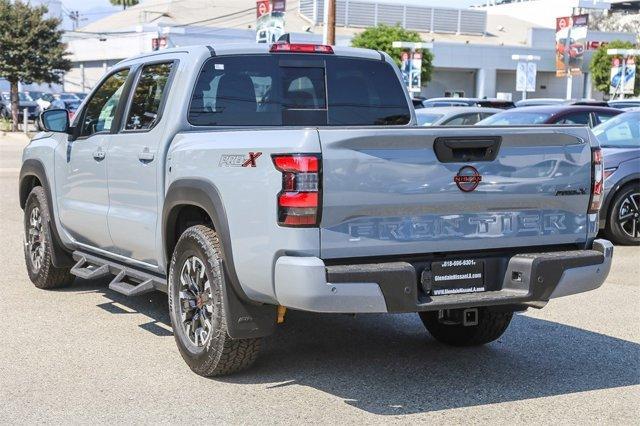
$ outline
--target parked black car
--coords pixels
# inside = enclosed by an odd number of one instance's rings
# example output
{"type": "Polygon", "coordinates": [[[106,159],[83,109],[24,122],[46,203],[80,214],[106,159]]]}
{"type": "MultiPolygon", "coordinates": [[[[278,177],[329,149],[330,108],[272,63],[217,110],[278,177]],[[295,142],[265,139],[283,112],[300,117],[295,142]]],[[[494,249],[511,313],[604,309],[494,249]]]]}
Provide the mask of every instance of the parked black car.
{"type": "MultiPolygon", "coordinates": [[[[20,120],[22,119],[23,109],[26,108],[28,109],[28,116],[30,120],[35,120],[40,112],[38,105],[31,97],[24,93],[18,93],[19,98],[20,120]]],[[[11,109],[10,92],[2,92],[0,95],[0,117],[8,120],[11,116],[11,109]]]]}

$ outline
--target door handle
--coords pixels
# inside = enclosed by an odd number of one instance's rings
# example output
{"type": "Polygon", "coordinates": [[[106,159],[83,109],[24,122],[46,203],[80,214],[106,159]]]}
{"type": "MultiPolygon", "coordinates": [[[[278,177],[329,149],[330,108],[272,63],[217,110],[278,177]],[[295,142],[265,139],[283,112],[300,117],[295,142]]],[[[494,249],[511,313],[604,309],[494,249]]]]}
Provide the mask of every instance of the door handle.
{"type": "Polygon", "coordinates": [[[154,157],[154,153],[150,152],[148,147],[145,147],[138,155],[139,160],[143,162],[148,162],[153,161],[154,157]]]}
{"type": "Polygon", "coordinates": [[[104,159],[106,154],[104,150],[100,147],[95,151],[94,151],[92,155],[95,160],[100,161],[104,159]]]}

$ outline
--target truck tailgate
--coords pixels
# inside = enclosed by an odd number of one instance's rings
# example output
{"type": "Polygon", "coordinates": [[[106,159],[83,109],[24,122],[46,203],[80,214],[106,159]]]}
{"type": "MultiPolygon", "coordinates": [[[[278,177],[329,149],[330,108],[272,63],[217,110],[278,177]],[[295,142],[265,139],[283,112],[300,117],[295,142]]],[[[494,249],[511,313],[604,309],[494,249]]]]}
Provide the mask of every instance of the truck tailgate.
{"type": "Polygon", "coordinates": [[[587,129],[578,127],[500,128],[475,127],[465,128],[442,128],[362,129],[319,129],[323,162],[321,238],[321,257],[326,258],[396,255],[563,244],[584,242],[587,237],[587,214],[591,185],[591,151],[587,129]]]}

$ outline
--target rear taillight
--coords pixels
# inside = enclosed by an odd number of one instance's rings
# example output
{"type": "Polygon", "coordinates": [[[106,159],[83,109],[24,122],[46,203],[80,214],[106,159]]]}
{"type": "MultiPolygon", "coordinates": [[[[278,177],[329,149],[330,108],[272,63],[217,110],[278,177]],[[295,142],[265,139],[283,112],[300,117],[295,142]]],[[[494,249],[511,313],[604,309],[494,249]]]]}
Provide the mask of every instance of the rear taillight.
{"type": "Polygon", "coordinates": [[[592,175],[593,179],[590,204],[589,209],[589,213],[597,213],[601,207],[604,189],[604,168],[602,152],[600,148],[594,148],[592,151],[592,175]]]}
{"type": "Polygon", "coordinates": [[[311,154],[289,154],[285,155],[273,155],[274,166],[282,173],[282,190],[278,195],[278,224],[282,226],[307,227],[318,226],[320,217],[320,179],[321,161],[318,155],[311,154]]]}
{"type": "Polygon", "coordinates": [[[280,52],[297,53],[313,53],[332,54],[334,53],[333,48],[329,45],[308,44],[292,43],[276,43],[271,46],[270,51],[272,53],[280,52]]]}

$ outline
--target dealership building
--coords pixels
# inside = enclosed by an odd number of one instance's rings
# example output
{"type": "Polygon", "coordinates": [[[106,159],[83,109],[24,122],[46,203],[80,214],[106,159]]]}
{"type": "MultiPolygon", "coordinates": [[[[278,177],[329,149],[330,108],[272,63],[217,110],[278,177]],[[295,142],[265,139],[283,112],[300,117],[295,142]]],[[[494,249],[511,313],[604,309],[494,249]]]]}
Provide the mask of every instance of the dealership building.
{"type": "MultiPolygon", "coordinates": [[[[352,0],[337,0],[336,21],[336,44],[349,46],[351,38],[365,28],[380,24],[399,25],[419,32],[424,42],[431,43],[434,56],[434,70],[431,81],[422,86],[422,95],[428,97],[444,96],[509,97],[520,100],[520,95],[516,90],[516,64],[511,55],[532,55],[538,57],[535,91],[529,97],[565,97],[567,80],[555,76],[555,17],[569,15],[582,0],[534,0],[502,5],[460,9],[425,5],[425,1],[411,0],[388,1],[352,0]]],[[[64,91],[89,91],[108,68],[124,58],[162,48],[199,44],[213,45],[242,42],[255,42],[256,0],[213,1],[209,0],[150,0],[94,22],[74,32],[66,32],[66,38],[74,67],[64,77],[64,91]]],[[[323,0],[286,0],[285,31],[291,33],[292,41],[322,43],[323,0]]],[[[572,98],[602,98],[603,94],[592,89],[587,67],[593,51],[588,49],[584,55],[583,74],[573,79],[572,98]]],[[[587,39],[592,45],[613,40],[635,41],[635,34],[589,31],[587,39]]]]}

